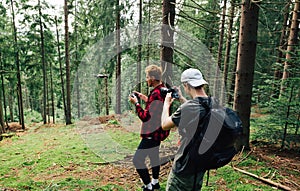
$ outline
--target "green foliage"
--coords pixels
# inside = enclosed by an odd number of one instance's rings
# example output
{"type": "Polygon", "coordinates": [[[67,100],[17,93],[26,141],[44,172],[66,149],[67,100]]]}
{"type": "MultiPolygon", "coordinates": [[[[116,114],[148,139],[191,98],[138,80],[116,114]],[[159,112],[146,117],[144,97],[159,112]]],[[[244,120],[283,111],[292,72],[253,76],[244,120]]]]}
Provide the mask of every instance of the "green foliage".
{"type": "MultiPolygon", "coordinates": [[[[282,147],[290,148],[295,147],[299,150],[299,130],[300,122],[299,118],[300,114],[299,106],[299,83],[299,78],[290,78],[283,83],[285,83],[284,87],[286,88],[282,91],[280,96],[278,99],[275,95],[266,97],[267,95],[261,97],[265,101],[259,100],[259,107],[265,110],[266,117],[255,118],[252,120],[254,128],[257,132],[252,135],[252,139],[264,140],[264,141],[275,144],[282,144],[282,147]]],[[[267,81],[266,86],[261,86],[260,92],[264,93],[265,92],[269,92],[269,96],[273,90],[274,91],[272,84],[267,81]]]]}
{"type": "Polygon", "coordinates": [[[24,116],[25,122],[26,124],[37,123],[43,121],[42,117],[40,113],[34,110],[25,110],[24,112],[24,116]]]}
{"type": "Polygon", "coordinates": [[[109,124],[119,125],[119,124],[118,120],[109,120],[108,123],[109,124]]]}

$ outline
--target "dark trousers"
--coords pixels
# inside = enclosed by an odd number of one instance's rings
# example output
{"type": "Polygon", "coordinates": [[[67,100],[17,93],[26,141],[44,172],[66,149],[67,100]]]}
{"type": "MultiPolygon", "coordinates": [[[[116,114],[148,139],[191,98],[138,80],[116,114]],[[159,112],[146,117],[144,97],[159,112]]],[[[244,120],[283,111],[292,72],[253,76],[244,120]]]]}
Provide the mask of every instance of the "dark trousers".
{"type": "Polygon", "coordinates": [[[147,156],[149,157],[152,170],[152,176],[154,179],[158,179],[159,175],[160,167],[159,153],[160,141],[156,141],[152,139],[143,138],[140,143],[136,151],[133,159],[133,163],[138,173],[142,180],[145,185],[149,184],[151,181],[149,172],[146,164],[145,164],[147,156]]]}

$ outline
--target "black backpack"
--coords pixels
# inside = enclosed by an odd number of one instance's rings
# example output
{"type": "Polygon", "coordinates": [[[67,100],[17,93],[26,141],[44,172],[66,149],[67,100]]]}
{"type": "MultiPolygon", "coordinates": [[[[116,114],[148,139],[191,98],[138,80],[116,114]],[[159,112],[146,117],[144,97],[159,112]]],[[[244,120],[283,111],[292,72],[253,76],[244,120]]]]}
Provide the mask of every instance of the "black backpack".
{"type": "MultiPolygon", "coordinates": [[[[205,170],[216,169],[224,166],[230,162],[237,152],[234,146],[235,142],[238,137],[242,135],[242,123],[240,119],[236,113],[231,109],[224,107],[222,107],[218,104],[209,104],[215,106],[211,107],[205,103],[199,103],[205,108],[207,112],[206,116],[201,119],[195,134],[192,139],[188,146],[189,148],[188,154],[193,167],[194,167],[195,173],[201,171],[205,170]]],[[[209,98],[211,103],[213,98],[209,98]]],[[[217,102],[214,99],[213,102],[217,102]]]]}

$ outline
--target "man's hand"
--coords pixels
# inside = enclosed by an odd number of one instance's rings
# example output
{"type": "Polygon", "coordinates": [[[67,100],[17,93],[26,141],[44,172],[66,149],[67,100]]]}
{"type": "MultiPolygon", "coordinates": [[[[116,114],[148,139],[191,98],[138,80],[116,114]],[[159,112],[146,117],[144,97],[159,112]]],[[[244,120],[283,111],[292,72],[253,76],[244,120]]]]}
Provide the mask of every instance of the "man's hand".
{"type": "Polygon", "coordinates": [[[128,98],[131,103],[134,104],[138,103],[138,100],[136,96],[131,94],[131,96],[130,94],[128,98]]]}
{"type": "Polygon", "coordinates": [[[145,102],[149,101],[148,100],[148,97],[145,95],[139,92],[135,91],[132,92],[135,93],[137,95],[139,95],[137,96],[145,102]]]}
{"type": "Polygon", "coordinates": [[[171,105],[175,98],[173,98],[171,97],[171,93],[167,93],[166,97],[165,98],[162,114],[161,119],[161,125],[163,130],[168,130],[175,126],[175,125],[172,120],[170,116],[169,115],[169,109],[171,105]]]}
{"type": "Polygon", "coordinates": [[[172,98],[171,93],[167,93],[165,99],[164,103],[164,107],[170,108],[171,105],[175,98],[172,98]]]}
{"type": "Polygon", "coordinates": [[[180,87],[175,86],[174,88],[178,91],[179,99],[181,103],[183,103],[187,101],[185,97],[183,97],[182,92],[180,88],[180,87]]]}

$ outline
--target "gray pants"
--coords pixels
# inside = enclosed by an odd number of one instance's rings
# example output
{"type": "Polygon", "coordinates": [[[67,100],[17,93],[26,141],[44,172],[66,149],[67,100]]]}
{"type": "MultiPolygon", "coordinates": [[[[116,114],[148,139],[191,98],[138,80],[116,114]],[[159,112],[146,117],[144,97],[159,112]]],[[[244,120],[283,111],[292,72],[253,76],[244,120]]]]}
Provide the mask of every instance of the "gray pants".
{"type": "Polygon", "coordinates": [[[184,175],[180,175],[174,174],[172,170],[171,171],[168,178],[166,189],[166,191],[200,191],[202,186],[203,179],[205,172],[200,172],[194,175],[188,175],[190,176],[184,175]],[[193,190],[194,184],[195,182],[195,187],[193,190]]]}

